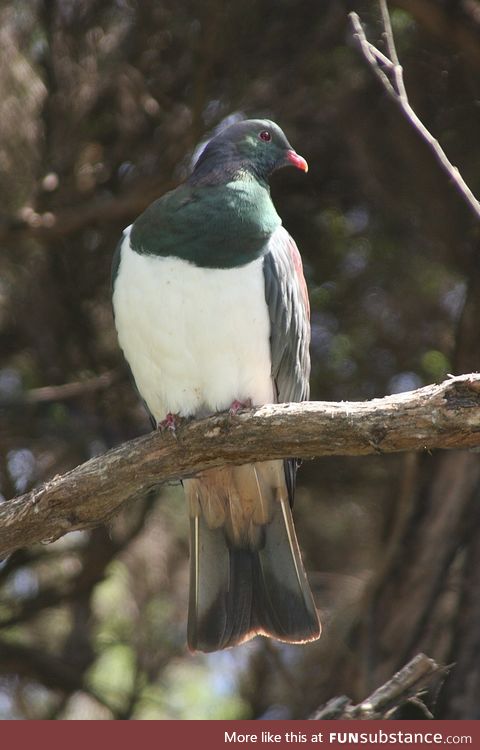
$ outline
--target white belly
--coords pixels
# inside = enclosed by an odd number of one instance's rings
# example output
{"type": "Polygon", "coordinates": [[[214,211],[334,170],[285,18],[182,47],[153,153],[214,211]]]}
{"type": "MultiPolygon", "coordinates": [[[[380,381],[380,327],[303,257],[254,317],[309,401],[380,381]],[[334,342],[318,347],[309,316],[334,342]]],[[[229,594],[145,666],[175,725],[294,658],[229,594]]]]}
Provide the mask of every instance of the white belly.
{"type": "Polygon", "coordinates": [[[141,255],[131,250],[127,229],[121,251],[121,259],[113,297],[116,324],[120,345],[130,366],[139,391],[156,420],[161,421],[169,413],[185,416],[200,415],[227,409],[234,400],[245,402],[249,398],[256,405],[273,401],[270,355],[270,321],[264,293],[263,258],[237,269],[204,269],[180,259],[141,255]]]}

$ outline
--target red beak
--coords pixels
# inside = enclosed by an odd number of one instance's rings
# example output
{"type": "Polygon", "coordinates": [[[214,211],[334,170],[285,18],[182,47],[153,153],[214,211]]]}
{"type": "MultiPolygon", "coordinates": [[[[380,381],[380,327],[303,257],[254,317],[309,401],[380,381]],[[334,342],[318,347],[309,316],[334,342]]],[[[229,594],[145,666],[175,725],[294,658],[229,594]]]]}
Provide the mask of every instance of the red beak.
{"type": "Polygon", "coordinates": [[[289,163],[305,172],[308,172],[308,165],[306,161],[303,157],[299,155],[293,150],[288,150],[286,156],[289,163]]]}

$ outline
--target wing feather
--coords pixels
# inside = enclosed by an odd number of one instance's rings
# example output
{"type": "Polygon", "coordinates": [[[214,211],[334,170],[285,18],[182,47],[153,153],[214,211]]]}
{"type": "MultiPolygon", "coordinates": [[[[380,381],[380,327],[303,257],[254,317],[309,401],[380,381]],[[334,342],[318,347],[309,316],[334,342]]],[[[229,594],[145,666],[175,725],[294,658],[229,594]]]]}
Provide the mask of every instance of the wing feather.
{"type": "MultiPolygon", "coordinates": [[[[307,290],[300,253],[293,239],[284,228],[280,227],[272,236],[269,242],[269,249],[264,259],[265,296],[269,311],[271,329],[270,336],[272,372],[278,402],[303,401],[309,399],[310,356],[309,352],[310,338],[310,310],[307,290]]],[[[284,462],[286,478],[290,502],[293,503],[296,471],[298,464],[297,459],[290,459],[284,462]]]]}
{"type": "Polygon", "coordinates": [[[269,242],[269,250],[264,259],[265,294],[270,316],[271,328],[270,340],[272,361],[272,373],[276,388],[278,402],[299,401],[308,400],[309,394],[310,359],[309,353],[310,335],[309,305],[306,286],[300,254],[294,241],[284,228],[280,228],[272,236],[269,242]]]}

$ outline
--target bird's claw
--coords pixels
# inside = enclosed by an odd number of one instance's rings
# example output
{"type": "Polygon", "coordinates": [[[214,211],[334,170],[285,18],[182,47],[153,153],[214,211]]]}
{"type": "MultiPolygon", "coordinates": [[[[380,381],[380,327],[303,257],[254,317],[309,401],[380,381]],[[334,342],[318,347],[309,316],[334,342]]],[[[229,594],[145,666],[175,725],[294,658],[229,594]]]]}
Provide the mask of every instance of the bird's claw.
{"type": "Polygon", "coordinates": [[[177,429],[180,425],[182,420],[180,416],[177,414],[168,413],[162,421],[158,422],[157,427],[161,432],[165,432],[168,430],[175,437],[177,437],[177,429]]]}
{"type": "Polygon", "coordinates": [[[252,402],[250,398],[242,402],[236,399],[231,403],[229,410],[229,414],[234,417],[239,411],[243,409],[252,407],[252,402]]]}

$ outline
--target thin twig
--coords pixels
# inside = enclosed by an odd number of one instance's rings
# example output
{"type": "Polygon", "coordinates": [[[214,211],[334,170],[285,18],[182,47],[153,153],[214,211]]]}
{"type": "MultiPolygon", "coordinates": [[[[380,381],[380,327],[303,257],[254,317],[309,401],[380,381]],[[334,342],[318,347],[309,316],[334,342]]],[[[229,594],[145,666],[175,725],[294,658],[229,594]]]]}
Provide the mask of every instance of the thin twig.
{"type": "Polygon", "coordinates": [[[368,62],[373,73],[377,77],[388,94],[395,102],[397,99],[397,94],[388,77],[379,66],[376,59],[378,57],[388,60],[388,68],[394,64],[387,58],[372,44],[367,40],[359,17],[356,12],[351,12],[349,16],[354,32],[353,37],[364,57],[368,62]]]}
{"type": "Polygon", "coordinates": [[[380,62],[381,62],[384,67],[393,72],[394,67],[395,67],[391,60],[379,50],[371,43],[367,42],[370,51],[373,56],[380,62]]]}
{"type": "Polygon", "coordinates": [[[480,203],[464,180],[457,167],[452,164],[439,143],[425,126],[411,106],[404,83],[403,70],[398,61],[386,0],[379,0],[384,26],[384,33],[388,52],[390,59],[368,41],[357,13],[351,12],[349,16],[353,30],[353,37],[364,58],[386,92],[401,110],[411,125],[426,143],[451,182],[459,193],[476,220],[480,222],[480,203]],[[392,80],[388,77],[386,70],[390,75],[392,80]]]}
{"type": "Polygon", "coordinates": [[[379,0],[380,7],[384,29],[384,33],[387,49],[393,68],[392,70],[398,94],[400,98],[404,103],[408,104],[408,97],[404,83],[403,76],[403,70],[400,64],[395,44],[394,39],[390,15],[388,9],[387,0],[379,0]]]}

